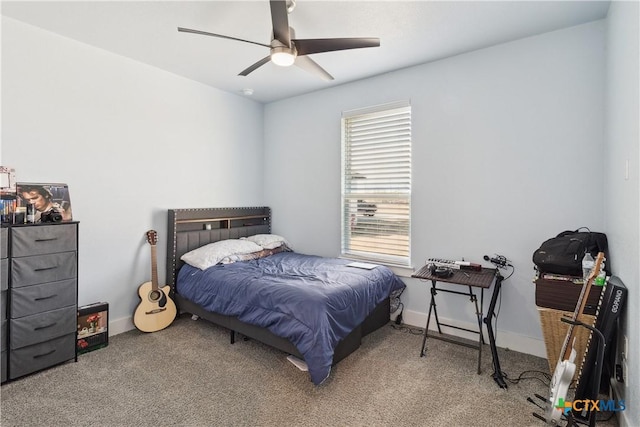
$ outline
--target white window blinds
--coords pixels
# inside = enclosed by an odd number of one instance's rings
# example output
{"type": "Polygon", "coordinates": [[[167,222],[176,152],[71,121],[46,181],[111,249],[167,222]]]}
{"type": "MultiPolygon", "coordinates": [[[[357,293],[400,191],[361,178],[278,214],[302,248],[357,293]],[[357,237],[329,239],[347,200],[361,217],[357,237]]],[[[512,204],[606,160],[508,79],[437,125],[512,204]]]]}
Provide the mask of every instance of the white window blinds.
{"type": "Polygon", "coordinates": [[[343,113],[342,122],[342,210],[342,255],[375,261],[406,266],[410,265],[411,136],[411,109],[407,101],[343,113]]]}

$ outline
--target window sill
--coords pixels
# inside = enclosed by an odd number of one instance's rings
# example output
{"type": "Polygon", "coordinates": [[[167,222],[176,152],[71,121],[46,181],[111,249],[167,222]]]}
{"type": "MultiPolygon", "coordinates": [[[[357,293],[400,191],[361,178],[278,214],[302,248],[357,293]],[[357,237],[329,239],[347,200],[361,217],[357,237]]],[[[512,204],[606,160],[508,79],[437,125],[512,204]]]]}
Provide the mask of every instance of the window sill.
{"type": "Polygon", "coordinates": [[[414,267],[409,266],[405,266],[387,265],[397,276],[410,278],[415,271],[414,267]]]}
{"type": "Polygon", "coordinates": [[[397,264],[384,263],[377,260],[369,260],[360,258],[352,257],[341,256],[338,258],[349,260],[356,262],[365,262],[373,264],[382,265],[387,267],[391,269],[397,276],[410,278],[415,270],[412,266],[399,265],[397,264]]]}

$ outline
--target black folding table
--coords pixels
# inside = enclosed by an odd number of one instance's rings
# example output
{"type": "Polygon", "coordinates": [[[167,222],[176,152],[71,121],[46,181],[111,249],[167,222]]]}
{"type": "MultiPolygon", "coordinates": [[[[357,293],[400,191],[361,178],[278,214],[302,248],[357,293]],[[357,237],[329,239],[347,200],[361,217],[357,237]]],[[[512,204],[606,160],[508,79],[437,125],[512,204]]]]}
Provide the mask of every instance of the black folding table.
{"type": "Polygon", "coordinates": [[[412,277],[424,280],[431,280],[432,286],[427,321],[424,332],[420,356],[423,357],[426,353],[426,345],[427,337],[441,340],[473,348],[478,350],[478,357],[477,374],[481,373],[482,346],[484,342],[482,331],[482,324],[486,324],[493,360],[494,369],[493,378],[501,388],[507,388],[500,366],[493,328],[491,322],[493,317],[503,278],[498,269],[490,268],[484,268],[480,271],[453,269],[453,274],[449,277],[439,277],[432,273],[429,264],[425,266],[413,274],[412,277]],[[442,292],[467,296],[475,306],[478,325],[478,329],[474,330],[440,322],[437,311],[436,298],[437,292],[442,292]],[[477,344],[470,343],[452,338],[442,334],[442,326],[466,331],[480,335],[477,344]],[[489,288],[494,285],[491,301],[485,317],[483,311],[484,290],[489,288]],[[467,292],[457,290],[438,287],[437,282],[467,287],[467,292]],[[435,318],[438,334],[428,334],[432,312],[435,318]],[[480,302],[479,306],[475,290],[480,290],[480,302]]]}

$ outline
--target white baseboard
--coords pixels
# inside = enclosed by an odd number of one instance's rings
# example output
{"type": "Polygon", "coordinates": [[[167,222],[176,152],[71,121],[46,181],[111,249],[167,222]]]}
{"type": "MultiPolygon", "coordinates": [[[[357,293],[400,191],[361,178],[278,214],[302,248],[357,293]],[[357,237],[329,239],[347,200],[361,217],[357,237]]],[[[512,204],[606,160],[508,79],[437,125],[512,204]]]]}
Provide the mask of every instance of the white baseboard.
{"type": "MultiPolygon", "coordinates": [[[[616,400],[626,400],[624,395],[625,389],[624,391],[625,384],[618,382],[616,379],[612,378],[610,380],[610,398],[616,400]]],[[[630,420],[628,416],[628,411],[621,411],[615,413],[620,427],[632,427],[636,424],[631,424],[630,420]]]]}
{"type": "MultiPolygon", "coordinates": [[[[503,330],[493,331],[496,338],[496,346],[503,348],[507,348],[516,351],[544,358],[546,359],[546,348],[543,340],[529,337],[503,330]]],[[[427,314],[425,313],[408,310],[404,310],[403,315],[403,322],[408,325],[423,328],[425,327],[427,320],[427,314]]],[[[473,330],[477,330],[479,326],[475,323],[465,322],[445,317],[439,316],[440,323],[445,323],[459,327],[473,330]]],[[[452,335],[474,340],[478,340],[478,335],[452,328],[443,328],[443,332],[452,335]]],[[[429,327],[429,330],[437,331],[436,320],[432,317],[429,327]]],[[[483,327],[485,342],[489,342],[485,327],[483,327]]]]}
{"type": "Polygon", "coordinates": [[[616,412],[615,415],[616,416],[618,421],[618,425],[621,427],[633,427],[638,425],[636,423],[632,424],[631,421],[627,415],[628,411],[623,411],[619,412],[616,412]]]}
{"type": "Polygon", "coordinates": [[[114,320],[110,319],[108,331],[109,331],[109,336],[113,336],[135,329],[135,325],[134,325],[132,317],[125,317],[118,319],[114,320]]]}

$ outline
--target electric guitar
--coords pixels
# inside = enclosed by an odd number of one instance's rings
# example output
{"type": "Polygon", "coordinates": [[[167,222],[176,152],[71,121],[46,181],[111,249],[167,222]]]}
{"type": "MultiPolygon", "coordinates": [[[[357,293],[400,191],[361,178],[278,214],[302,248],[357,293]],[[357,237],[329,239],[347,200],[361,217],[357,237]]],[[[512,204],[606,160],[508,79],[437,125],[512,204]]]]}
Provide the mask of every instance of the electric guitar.
{"type": "Polygon", "coordinates": [[[152,280],[141,285],[138,290],[138,294],[141,300],[135,311],[133,318],[134,325],[141,331],[146,332],[153,332],[161,330],[169,326],[175,318],[177,313],[177,309],[175,304],[169,296],[170,286],[158,287],[158,280],[156,255],[157,233],[154,229],[146,232],[147,240],[151,247],[152,280]]]}
{"type": "MultiPolygon", "coordinates": [[[[546,403],[546,419],[548,424],[552,425],[556,425],[561,421],[562,416],[565,412],[564,401],[576,370],[576,366],[574,362],[576,357],[574,327],[576,325],[570,324],[550,385],[549,399],[546,403]],[[571,341],[571,348],[568,347],[571,341]]],[[[600,252],[597,256],[594,266],[583,286],[579,297],[576,306],[572,319],[575,323],[579,315],[583,313],[592,284],[599,273],[601,269],[604,258],[604,253],[600,252]]]]}

